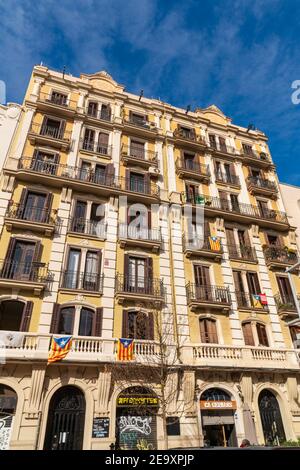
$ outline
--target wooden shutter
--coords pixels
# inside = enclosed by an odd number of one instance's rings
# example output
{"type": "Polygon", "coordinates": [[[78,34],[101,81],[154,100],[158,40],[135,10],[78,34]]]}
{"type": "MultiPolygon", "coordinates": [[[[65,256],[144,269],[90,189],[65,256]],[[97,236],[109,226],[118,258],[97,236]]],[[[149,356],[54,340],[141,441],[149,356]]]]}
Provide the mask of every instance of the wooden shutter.
{"type": "Polygon", "coordinates": [[[240,292],[244,292],[244,287],[242,279],[242,275],[240,271],[233,271],[233,275],[235,287],[236,291],[240,292]]]}
{"type": "Polygon", "coordinates": [[[24,305],[21,323],[20,327],[20,331],[25,331],[23,332],[29,331],[29,328],[32,314],[33,306],[33,302],[31,301],[27,301],[25,305],[24,305]]]}
{"type": "Polygon", "coordinates": [[[245,344],[245,345],[249,345],[254,346],[255,344],[253,335],[251,322],[247,322],[242,324],[242,328],[245,344]]]}
{"type": "Polygon", "coordinates": [[[235,176],[236,174],[235,169],[235,165],[232,163],[230,163],[229,166],[230,171],[230,175],[235,176]]]}
{"type": "Polygon", "coordinates": [[[194,268],[195,280],[195,284],[199,286],[208,286],[210,285],[209,268],[208,266],[195,265],[194,268]]]}
{"type": "Polygon", "coordinates": [[[60,304],[56,303],[55,302],[53,309],[51,322],[50,329],[50,333],[55,334],[58,332],[59,321],[60,311],[60,304]]]}
{"type": "Polygon", "coordinates": [[[66,125],[66,121],[64,120],[63,119],[60,123],[59,132],[59,138],[62,139],[64,138],[64,133],[66,125]]]}
{"type": "Polygon", "coordinates": [[[8,248],[6,253],[5,260],[7,263],[10,259],[11,261],[12,256],[15,246],[17,239],[15,238],[10,238],[8,248]]]}
{"type": "Polygon", "coordinates": [[[199,320],[200,328],[200,333],[201,343],[207,343],[208,341],[208,337],[206,331],[206,319],[201,319],[199,320]]]}
{"type": "Polygon", "coordinates": [[[49,223],[51,209],[53,200],[53,193],[49,193],[51,192],[47,193],[44,205],[44,210],[43,221],[47,223],[48,221],[49,223]]]}
{"type": "Polygon", "coordinates": [[[127,338],[128,336],[128,326],[129,328],[128,321],[128,312],[127,310],[123,310],[122,319],[122,338],[127,338]]]}
{"type": "Polygon", "coordinates": [[[251,246],[249,234],[247,229],[245,229],[243,234],[245,242],[245,245],[249,247],[251,246]]]}
{"type": "Polygon", "coordinates": [[[101,132],[100,131],[98,140],[99,146],[107,146],[108,144],[109,139],[109,135],[106,133],[101,132]]]}
{"type": "Polygon", "coordinates": [[[234,233],[234,229],[232,228],[228,228],[226,227],[225,229],[226,233],[227,243],[229,246],[233,246],[234,247],[236,245],[235,240],[234,233]]]}
{"type": "Polygon", "coordinates": [[[250,294],[260,294],[261,292],[260,286],[257,273],[251,273],[247,272],[246,275],[247,279],[248,287],[250,294]]]}
{"type": "Polygon", "coordinates": [[[110,163],[106,165],[105,170],[105,174],[106,184],[111,185],[113,184],[114,180],[115,172],[115,168],[113,163],[110,163]]]}
{"type": "Polygon", "coordinates": [[[293,296],[290,284],[288,278],[282,276],[278,276],[276,277],[279,288],[279,291],[283,300],[288,299],[293,299],[293,296]]]}
{"type": "Polygon", "coordinates": [[[216,324],[215,320],[204,318],[205,319],[200,319],[200,330],[201,342],[204,343],[218,343],[216,324]]]}
{"type": "Polygon", "coordinates": [[[41,256],[42,246],[40,241],[37,241],[35,244],[35,246],[33,258],[33,262],[39,262],[41,260],[41,256]]]}
{"type": "Polygon", "coordinates": [[[130,190],[130,170],[126,169],[125,172],[125,188],[126,190],[130,190]]]}
{"type": "Polygon", "coordinates": [[[27,188],[23,188],[22,191],[21,196],[19,202],[20,208],[21,210],[25,208],[26,199],[27,199],[28,192],[27,188]]]}
{"type": "Polygon", "coordinates": [[[96,336],[101,337],[102,333],[103,314],[103,308],[99,307],[100,308],[96,308],[95,317],[93,327],[93,336],[96,336]]]}
{"type": "Polygon", "coordinates": [[[149,312],[148,315],[148,340],[154,340],[154,314],[153,312],[149,312]]]}
{"type": "Polygon", "coordinates": [[[152,225],[151,216],[151,209],[148,209],[148,229],[151,229],[152,225]]]}
{"type": "Polygon", "coordinates": [[[149,173],[147,173],[144,177],[144,189],[145,193],[150,194],[151,194],[151,177],[149,173]]]}
{"type": "Polygon", "coordinates": [[[256,323],[257,333],[259,342],[259,346],[264,346],[268,347],[269,345],[266,330],[265,326],[259,323],[256,323]]]}
{"type": "Polygon", "coordinates": [[[147,265],[146,275],[150,282],[151,281],[153,280],[153,260],[150,256],[147,260],[146,267],[147,265]]]}

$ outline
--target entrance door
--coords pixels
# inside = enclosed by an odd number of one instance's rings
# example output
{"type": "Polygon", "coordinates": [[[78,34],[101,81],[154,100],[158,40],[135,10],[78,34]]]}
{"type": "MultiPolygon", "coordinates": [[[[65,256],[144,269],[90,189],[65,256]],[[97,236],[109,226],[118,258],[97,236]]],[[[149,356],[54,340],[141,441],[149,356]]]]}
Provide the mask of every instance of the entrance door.
{"type": "Polygon", "coordinates": [[[259,407],[265,442],[266,445],[275,446],[279,446],[282,442],[286,440],[282,419],[278,402],[275,396],[271,391],[267,390],[263,390],[259,396],[259,407]]]}
{"type": "Polygon", "coordinates": [[[14,390],[7,386],[0,384],[0,450],[8,450],[10,442],[14,416],[16,408],[17,402],[17,396],[14,390]]]}
{"type": "Polygon", "coordinates": [[[204,442],[206,447],[235,447],[237,444],[236,437],[235,428],[234,424],[221,424],[215,425],[204,426],[204,442]]]}
{"type": "Polygon", "coordinates": [[[85,399],[83,394],[78,388],[71,386],[65,386],[58,390],[53,396],[50,403],[45,441],[44,450],[82,450],[84,428],[85,412],[85,399]]]}

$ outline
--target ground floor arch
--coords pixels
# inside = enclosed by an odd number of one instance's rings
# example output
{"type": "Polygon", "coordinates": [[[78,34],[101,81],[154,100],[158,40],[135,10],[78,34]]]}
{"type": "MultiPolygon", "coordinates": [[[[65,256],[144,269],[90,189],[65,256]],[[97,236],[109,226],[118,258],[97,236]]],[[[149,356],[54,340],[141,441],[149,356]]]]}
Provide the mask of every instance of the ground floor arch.
{"type": "Polygon", "coordinates": [[[10,387],[6,385],[0,384],[0,450],[8,450],[9,448],[12,431],[17,404],[17,395],[15,391],[10,387]]]}
{"type": "Polygon", "coordinates": [[[44,445],[44,450],[81,450],[83,446],[83,439],[85,423],[85,412],[86,406],[84,394],[78,387],[68,385],[58,389],[51,398],[49,407],[44,445]]]}
{"type": "Polygon", "coordinates": [[[263,389],[260,393],[258,399],[258,404],[264,438],[266,445],[273,445],[278,446],[287,439],[286,437],[284,428],[280,409],[278,401],[275,395],[271,390],[267,389],[263,389]]]}

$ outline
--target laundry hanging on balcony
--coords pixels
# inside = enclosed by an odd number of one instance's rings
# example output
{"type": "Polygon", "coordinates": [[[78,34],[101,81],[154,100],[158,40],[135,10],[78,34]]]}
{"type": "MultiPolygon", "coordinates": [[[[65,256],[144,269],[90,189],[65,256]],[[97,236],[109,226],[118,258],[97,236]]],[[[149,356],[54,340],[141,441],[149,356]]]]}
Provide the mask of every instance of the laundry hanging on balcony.
{"type": "Polygon", "coordinates": [[[209,238],[209,242],[211,250],[216,251],[220,251],[220,240],[219,238],[214,236],[210,236],[209,238]]]}
{"type": "Polygon", "coordinates": [[[120,338],[118,341],[117,354],[117,359],[121,361],[132,360],[133,360],[133,339],[120,338]]]}
{"type": "Polygon", "coordinates": [[[65,358],[68,353],[71,349],[72,345],[72,336],[68,336],[58,337],[53,336],[51,344],[51,348],[49,352],[48,359],[48,363],[56,362],[61,360],[65,358]]]}
{"type": "Polygon", "coordinates": [[[0,331],[0,348],[2,347],[15,348],[21,347],[23,345],[24,337],[25,337],[24,333],[20,332],[10,331],[0,331]]]}

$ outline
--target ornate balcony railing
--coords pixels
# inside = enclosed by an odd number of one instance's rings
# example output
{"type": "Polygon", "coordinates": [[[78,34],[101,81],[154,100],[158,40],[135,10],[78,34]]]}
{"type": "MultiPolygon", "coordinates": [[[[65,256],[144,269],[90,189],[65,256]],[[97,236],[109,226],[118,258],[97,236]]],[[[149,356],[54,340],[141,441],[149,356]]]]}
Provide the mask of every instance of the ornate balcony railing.
{"type": "Polygon", "coordinates": [[[255,309],[268,310],[268,305],[263,303],[261,300],[260,295],[253,294],[246,292],[237,291],[235,292],[238,306],[238,308],[255,309]]]}
{"type": "Polygon", "coordinates": [[[214,303],[231,304],[231,299],[228,287],[209,285],[211,286],[202,286],[191,283],[186,284],[186,290],[187,294],[188,302],[193,301],[214,303]]]}
{"type": "Polygon", "coordinates": [[[14,280],[19,281],[27,281],[35,283],[47,283],[50,279],[51,274],[48,269],[48,265],[46,263],[36,262],[19,262],[13,259],[6,259],[4,260],[0,260],[0,279],[14,280]]]}
{"type": "Polygon", "coordinates": [[[227,245],[229,254],[229,258],[236,259],[252,261],[257,261],[256,253],[255,248],[250,246],[244,245],[236,246],[238,245],[227,245]]]}
{"type": "Polygon", "coordinates": [[[227,184],[232,185],[240,186],[240,180],[238,176],[231,174],[230,174],[218,172],[216,174],[216,181],[219,182],[227,184]]]}
{"type": "Polygon", "coordinates": [[[210,173],[208,165],[201,164],[197,162],[189,160],[182,158],[177,158],[176,161],[176,168],[179,169],[184,170],[188,172],[192,172],[205,176],[210,177],[210,173]]]}
{"type": "Polygon", "coordinates": [[[106,238],[107,230],[107,224],[102,221],[82,218],[69,218],[68,231],[83,234],[94,236],[101,238],[106,238]]]}
{"type": "Polygon", "coordinates": [[[141,240],[157,242],[161,242],[162,238],[161,237],[161,229],[153,229],[146,227],[141,227],[133,226],[125,224],[119,224],[119,238],[126,238],[136,240],[141,240]]]}
{"type": "Polygon", "coordinates": [[[152,162],[156,164],[157,162],[157,152],[144,149],[140,147],[133,144],[129,146],[127,145],[122,145],[122,147],[121,151],[123,155],[126,155],[137,159],[138,160],[144,160],[152,162]]]}
{"type": "Polygon", "coordinates": [[[245,158],[255,159],[259,161],[259,160],[267,163],[271,163],[271,161],[268,155],[264,152],[258,152],[252,149],[253,150],[246,150],[242,148],[240,151],[240,155],[241,155],[245,158]]]}
{"type": "Polygon", "coordinates": [[[227,145],[223,145],[217,144],[218,143],[212,144],[211,141],[208,147],[209,147],[209,149],[213,150],[213,151],[229,155],[229,156],[233,156],[236,154],[236,150],[235,147],[227,145]]]}
{"type": "Polygon", "coordinates": [[[135,126],[149,130],[156,130],[156,126],[154,122],[151,122],[146,119],[142,119],[136,118],[130,115],[123,118],[123,122],[135,126]]]}
{"type": "Polygon", "coordinates": [[[90,169],[54,163],[47,161],[42,161],[38,159],[24,157],[19,160],[18,167],[20,169],[32,171],[49,176],[66,178],[70,180],[75,180],[87,183],[93,183],[101,186],[105,186],[113,189],[138,193],[158,198],[159,196],[159,188],[157,184],[145,180],[145,181],[123,177],[117,177],[106,174],[105,171],[100,171],[90,168],[90,169]]]}
{"type": "Polygon", "coordinates": [[[278,191],[276,183],[267,179],[266,179],[259,177],[249,176],[247,179],[248,186],[252,186],[251,185],[257,188],[259,188],[277,192],[278,191]]]}
{"type": "Polygon", "coordinates": [[[266,261],[270,263],[273,262],[277,263],[290,264],[294,264],[297,262],[298,258],[297,253],[296,251],[292,251],[287,248],[282,247],[270,246],[265,246],[263,250],[266,261]]]}
{"type": "Polygon", "coordinates": [[[174,130],[174,134],[173,132],[175,138],[183,139],[188,141],[198,143],[204,145],[206,145],[205,139],[201,136],[197,136],[195,130],[193,129],[187,130],[180,128],[178,128],[174,130]]]}
{"type": "Polygon", "coordinates": [[[125,275],[117,273],[115,281],[115,289],[116,293],[127,293],[132,294],[145,295],[155,297],[164,297],[164,289],[163,282],[160,278],[138,277],[132,276],[125,274],[125,275]]]}
{"type": "Polygon", "coordinates": [[[25,204],[10,204],[7,209],[5,217],[13,219],[33,222],[49,224],[55,224],[57,220],[57,210],[43,209],[25,204]]]}
{"type": "Polygon", "coordinates": [[[111,156],[112,152],[112,147],[111,145],[103,144],[85,139],[81,139],[80,142],[80,148],[83,150],[107,156],[111,156]]]}
{"type": "MultiPolygon", "coordinates": [[[[286,311],[291,311],[296,313],[297,309],[294,298],[292,295],[283,295],[279,293],[277,293],[274,297],[277,308],[279,312],[280,313],[286,311]]],[[[300,302],[300,299],[298,295],[297,301],[300,302]]]]}
{"type": "Polygon", "coordinates": [[[236,202],[232,202],[227,199],[221,199],[216,197],[208,196],[195,192],[190,194],[185,192],[183,194],[183,198],[184,202],[203,205],[208,208],[215,209],[242,215],[256,218],[261,219],[272,220],[278,222],[284,223],[288,224],[288,221],[286,213],[280,211],[267,209],[261,209],[257,206],[255,206],[248,204],[236,202]]]}
{"type": "Polygon", "coordinates": [[[100,120],[109,121],[109,123],[112,119],[111,111],[99,109],[93,110],[89,110],[87,107],[86,114],[87,116],[100,120]]]}
{"type": "Polygon", "coordinates": [[[61,288],[70,289],[75,289],[88,291],[95,292],[102,294],[103,290],[103,275],[96,273],[71,271],[67,270],[62,272],[61,281],[61,285],[60,283],[61,288]]]}
{"type": "Polygon", "coordinates": [[[55,105],[60,106],[74,110],[76,109],[77,103],[75,100],[70,100],[66,95],[58,93],[50,93],[52,94],[44,93],[40,93],[39,100],[40,101],[44,103],[50,103],[55,105]]]}
{"type": "Polygon", "coordinates": [[[48,137],[58,140],[63,140],[69,142],[70,142],[71,138],[71,132],[69,131],[63,130],[58,126],[52,126],[45,124],[41,124],[33,123],[30,132],[37,135],[48,137]]]}

